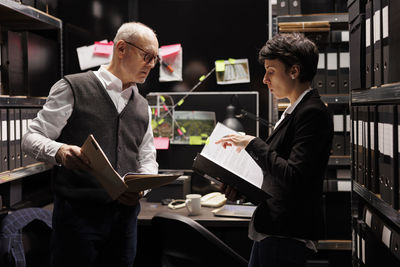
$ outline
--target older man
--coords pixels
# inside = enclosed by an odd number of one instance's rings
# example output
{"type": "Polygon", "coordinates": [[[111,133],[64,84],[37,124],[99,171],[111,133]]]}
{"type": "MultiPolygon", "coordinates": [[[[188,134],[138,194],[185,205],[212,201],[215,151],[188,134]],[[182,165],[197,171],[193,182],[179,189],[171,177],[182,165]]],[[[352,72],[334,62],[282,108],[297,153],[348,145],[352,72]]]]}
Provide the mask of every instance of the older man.
{"type": "Polygon", "coordinates": [[[145,173],[157,173],[158,169],[151,126],[151,114],[147,102],[138,92],[136,85],[145,81],[150,71],[158,62],[158,41],[154,31],[144,24],[133,22],[123,24],[119,29],[114,40],[113,56],[110,64],[99,68],[99,70],[65,76],[52,87],[46,103],[29,127],[29,131],[23,138],[22,145],[24,150],[36,159],[56,164],[54,171],[53,180],[55,196],[53,218],[53,231],[51,253],[51,266],[132,266],[136,254],[137,216],[140,210],[140,193],[125,193],[116,201],[112,200],[93,176],[88,173],[88,160],[80,148],[89,134],[93,134],[103,149],[115,169],[122,175],[129,171],[145,173]]]}

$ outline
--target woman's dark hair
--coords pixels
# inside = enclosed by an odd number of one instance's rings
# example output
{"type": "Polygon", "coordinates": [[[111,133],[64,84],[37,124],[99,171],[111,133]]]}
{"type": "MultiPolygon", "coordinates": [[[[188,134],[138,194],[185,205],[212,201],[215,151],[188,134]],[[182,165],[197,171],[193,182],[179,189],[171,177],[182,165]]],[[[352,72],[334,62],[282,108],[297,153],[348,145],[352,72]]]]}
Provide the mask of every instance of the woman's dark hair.
{"type": "Polygon", "coordinates": [[[318,61],[318,49],[316,45],[302,34],[296,33],[276,34],[272,39],[268,40],[266,43],[261,49],[259,53],[259,60],[262,65],[266,59],[270,60],[279,59],[286,67],[286,72],[291,67],[297,63],[300,67],[300,73],[299,78],[300,82],[311,82],[313,79],[316,73],[318,61]]]}

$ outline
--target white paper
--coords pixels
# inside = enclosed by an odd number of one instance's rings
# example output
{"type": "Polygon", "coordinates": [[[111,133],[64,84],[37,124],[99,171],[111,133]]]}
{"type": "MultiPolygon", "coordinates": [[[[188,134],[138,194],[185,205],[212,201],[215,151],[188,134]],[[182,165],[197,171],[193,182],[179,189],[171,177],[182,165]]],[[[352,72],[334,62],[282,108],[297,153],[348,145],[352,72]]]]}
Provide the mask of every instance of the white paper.
{"type": "Polygon", "coordinates": [[[319,53],[319,57],[318,64],[317,68],[320,69],[325,69],[325,54],[323,53],[319,53]]]}
{"type": "Polygon", "coordinates": [[[21,120],[16,120],[15,123],[16,123],[15,126],[15,132],[16,130],[15,135],[16,135],[15,139],[17,140],[20,140],[21,138],[20,134],[21,136],[20,121],[21,120]]]}
{"type": "Polygon", "coordinates": [[[15,139],[15,127],[14,120],[12,120],[8,123],[10,123],[10,140],[8,141],[14,141],[15,139]]]}
{"type": "Polygon", "coordinates": [[[360,119],[358,122],[358,145],[361,146],[363,145],[363,136],[362,129],[363,123],[360,119]]]}
{"type": "Polygon", "coordinates": [[[330,70],[337,70],[337,53],[327,53],[327,69],[330,70]]]}
{"type": "MultiPolygon", "coordinates": [[[[173,72],[170,72],[166,67],[161,64],[159,64],[159,81],[161,82],[178,81],[182,81],[182,65],[183,51],[182,47],[180,47],[179,52],[174,55],[168,57],[164,60],[173,68],[173,72]]],[[[161,47],[159,51],[160,55],[164,53],[162,49],[164,47],[161,47]]]]}
{"type": "Polygon", "coordinates": [[[366,212],[365,219],[365,223],[371,228],[372,215],[370,211],[367,209],[366,212]]]}
{"type": "Polygon", "coordinates": [[[392,233],[384,224],[383,228],[382,237],[382,241],[389,249],[390,247],[391,239],[391,235],[392,233]]]}
{"type": "Polygon", "coordinates": [[[349,68],[350,66],[350,53],[348,52],[342,52],[344,53],[340,53],[340,68],[349,68]]]}
{"type": "Polygon", "coordinates": [[[384,150],[384,154],[393,158],[393,125],[388,123],[385,123],[383,127],[384,127],[384,135],[383,140],[384,150]]]}
{"type": "Polygon", "coordinates": [[[343,31],[342,30],[341,35],[342,42],[349,42],[349,31],[343,31]]]}
{"type": "Polygon", "coordinates": [[[383,123],[378,123],[378,148],[380,153],[384,153],[384,145],[383,141],[384,135],[384,128],[383,123]]]}
{"type": "Polygon", "coordinates": [[[334,132],[342,132],[344,131],[343,126],[343,115],[334,115],[333,118],[334,128],[334,132]]]}
{"type": "Polygon", "coordinates": [[[370,26],[371,21],[369,17],[367,20],[366,18],[366,37],[365,35],[366,39],[366,47],[369,47],[371,44],[371,36],[370,31],[371,27],[370,29],[371,24],[370,26]]]}
{"type": "Polygon", "coordinates": [[[340,192],[350,192],[351,190],[351,181],[338,181],[337,183],[339,193],[340,192]]]}
{"type": "Polygon", "coordinates": [[[362,251],[361,253],[362,255],[362,261],[365,265],[365,240],[366,239],[362,238],[362,249],[361,247],[362,251]]]}
{"type": "MultiPolygon", "coordinates": [[[[371,149],[375,149],[374,138],[374,122],[370,122],[370,135],[371,149]]],[[[400,146],[400,141],[399,144],[400,146]]]]}
{"type": "MultiPolygon", "coordinates": [[[[85,70],[94,67],[102,65],[107,64],[111,61],[112,55],[111,53],[109,56],[102,56],[96,55],[93,53],[94,49],[94,45],[89,45],[91,46],[84,46],[77,48],[76,49],[78,56],[79,63],[81,70],[85,70]]],[[[103,40],[100,42],[107,42],[107,40],[103,40]]]]}
{"type": "Polygon", "coordinates": [[[374,43],[377,43],[375,42],[380,41],[380,33],[381,35],[380,28],[380,10],[377,10],[374,15],[373,20],[374,18],[374,43]]]}
{"type": "Polygon", "coordinates": [[[22,121],[22,136],[24,136],[26,134],[27,130],[27,120],[25,119],[23,120],[22,121]]]}
{"type": "Polygon", "coordinates": [[[263,175],[262,170],[244,148],[239,154],[234,146],[228,146],[225,150],[221,144],[215,144],[215,142],[219,140],[223,137],[230,134],[238,134],[235,131],[218,122],[209,139],[209,143],[205,145],[201,153],[201,155],[209,159],[250,183],[255,186],[261,189],[263,181],[263,175]]]}
{"type": "Polygon", "coordinates": [[[389,36],[389,8],[390,7],[386,6],[382,9],[382,38],[385,38],[389,36]]]}
{"type": "Polygon", "coordinates": [[[2,121],[2,141],[7,141],[7,121],[2,121]]]}

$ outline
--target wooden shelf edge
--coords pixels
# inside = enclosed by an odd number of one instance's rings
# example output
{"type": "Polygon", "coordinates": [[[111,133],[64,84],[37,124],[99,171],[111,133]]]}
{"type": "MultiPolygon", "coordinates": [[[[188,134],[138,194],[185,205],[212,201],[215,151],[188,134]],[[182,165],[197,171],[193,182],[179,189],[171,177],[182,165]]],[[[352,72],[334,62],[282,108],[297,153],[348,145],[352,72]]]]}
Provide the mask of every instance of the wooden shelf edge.
{"type": "Polygon", "coordinates": [[[8,171],[0,173],[0,184],[6,183],[9,182],[20,179],[24,177],[25,177],[43,172],[51,169],[53,165],[46,163],[40,162],[28,166],[19,168],[11,171],[8,171]]]}

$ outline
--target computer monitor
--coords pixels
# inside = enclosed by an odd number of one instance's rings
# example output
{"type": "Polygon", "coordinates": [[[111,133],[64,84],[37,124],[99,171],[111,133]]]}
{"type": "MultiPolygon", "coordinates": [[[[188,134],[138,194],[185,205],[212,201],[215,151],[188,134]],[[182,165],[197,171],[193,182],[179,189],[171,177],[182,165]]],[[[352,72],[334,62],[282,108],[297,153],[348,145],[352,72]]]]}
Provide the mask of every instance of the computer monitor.
{"type": "MultiPolygon", "coordinates": [[[[188,94],[183,103],[175,108],[176,111],[204,111],[215,112],[216,122],[223,122],[226,116],[226,107],[231,104],[236,107],[236,113],[239,114],[242,109],[253,114],[257,117],[259,116],[259,97],[258,92],[251,92],[241,91],[239,92],[231,91],[229,92],[193,92],[188,94]]],[[[197,154],[201,152],[203,145],[176,144],[171,143],[168,150],[157,150],[157,159],[160,169],[168,169],[191,170],[193,161],[197,154]]],[[[147,95],[150,106],[154,106],[155,98],[160,95],[164,96],[169,107],[171,102],[178,103],[188,93],[182,92],[161,92],[159,93],[151,93],[147,95]]],[[[246,134],[257,136],[259,135],[259,124],[257,120],[248,117],[238,118],[244,128],[246,134]]]]}

